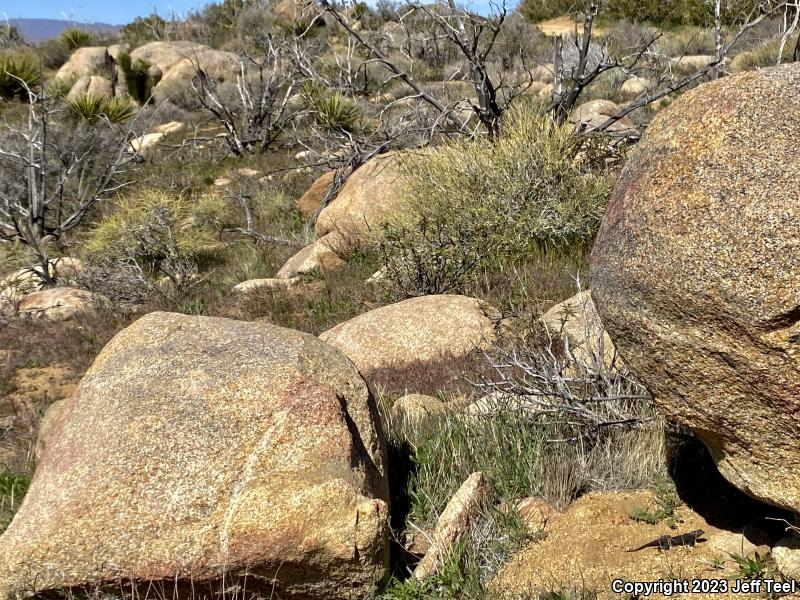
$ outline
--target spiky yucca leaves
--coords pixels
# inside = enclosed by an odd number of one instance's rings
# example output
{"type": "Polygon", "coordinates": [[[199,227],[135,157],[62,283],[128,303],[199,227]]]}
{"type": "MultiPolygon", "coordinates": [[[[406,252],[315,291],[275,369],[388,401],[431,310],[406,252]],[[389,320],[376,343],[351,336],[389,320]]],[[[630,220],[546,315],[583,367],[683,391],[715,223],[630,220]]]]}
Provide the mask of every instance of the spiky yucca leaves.
{"type": "Polygon", "coordinates": [[[75,27],[71,27],[64,30],[59,37],[59,41],[71,51],[77,50],[82,47],[87,46],[92,42],[93,37],[91,33],[85,30],[75,27]]]}
{"type": "Polygon", "coordinates": [[[69,109],[74,118],[86,120],[90,123],[96,123],[103,118],[112,123],[121,123],[133,117],[134,113],[134,107],[131,101],[126,98],[115,98],[106,99],[87,93],[83,93],[69,100],[69,109]]]}
{"type": "Polygon", "coordinates": [[[32,88],[41,84],[41,67],[36,57],[32,54],[25,52],[18,53],[10,52],[0,54],[0,97],[10,99],[16,96],[26,101],[28,97],[25,85],[32,88]]]}
{"type": "Polygon", "coordinates": [[[315,123],[322,128],[329,130],[336,130],[355,131],[360,127],[362,114],[360,109],[354,102],[344,97],[340,92],[331,93],[320,84],[309,83],[304,86],[303,91],[306,101],[312,112],[315,123]]]}
{"type": "Polygon", "coordinates": [[[82,93],[69,100],[69,109],[71,114],[76,118],[85,120],[91,123],[96,123],[101,117],[103,110],[104,100],[97,96],[87,93],[82,93]]]}
{"type": "Polygon", "coordinates": [[[121,123],[131,119],[134,115],[134,105],[130,99],[122,97],[114,97],[104,102],[103,113],[108,120],[112,123],[121,123]]]}

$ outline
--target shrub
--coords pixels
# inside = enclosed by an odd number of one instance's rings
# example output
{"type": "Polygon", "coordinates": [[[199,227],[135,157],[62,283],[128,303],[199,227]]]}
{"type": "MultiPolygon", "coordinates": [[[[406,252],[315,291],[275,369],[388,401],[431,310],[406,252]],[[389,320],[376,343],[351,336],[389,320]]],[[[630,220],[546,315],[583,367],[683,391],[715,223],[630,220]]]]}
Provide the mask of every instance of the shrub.
{"type": "Polygon", "coordinates": [[[64,47],[70,52],[73,52],[82,47],[90,45],[93,40],[93,34],[85,30],[73,26],[62,31],[59,40],[64,47]]]}
{"type": "Polygon", "coordinates": [[[58,69],[70,59],[71,51],[57,38],[51,38],[42,42],[38,47],[38,53],[41,58],[43,66],[49,69],[58,69]]]}
{"type": "Polygon", "coordinates": [[[118,63],[125,76],[126,85],[130,96],[143,104],[150,100],[153,87],[158,83],[157,79],[153,77],[150,71],[152,65],[147,61],[139,59],[133,63],[129,53],[124,52],[119,55],[118,63]]]}
{"type": "Polygon", "coordinates": [[[41,84],[41,65],[33,54],[22,52],[24,53],[6,53],[0,54],[0,96],[7,99],[18,97],[26,101],[28,97],[24,84],[32,88],[41,84]]]}
{"type": "Polygon", "coordinates": [[[413,156],[405,163],[407,204],[406,216],[388,224],[384,229],[380,243],[387,282],[398,296],[426,295],[456,290],[475,280],[481,273],[525,257],[536,250],[555,250],[581,247],[590,243],[599,224],[610,190],[610,182],[605,177],[582,171],[575,160],[581,148],[570,126],[556,126],[548,116],[537,113],[534,108],[520,105],[507,112],[499,138],[492,144],[485,140],[453,142],[429,153],[413,156]]]}
{"type": "Polygon", "coordinates": [[[120,202],[116,211],[97,225],[87,240],[86,248],[90,259],[97,261],[116,261],[120,264],[134,264],[147,279],[157,276],[166,276],[177,286],[186,285],[197,271],[199,262],[219,249],[219,242],[214,232],[196,225],[194,221],[194,207],[185,197],[168,195],[160,192],[148,191],[120,202]]]}
{"type": "Polygon", "coordinates": [[[67,78],[55,78],[48,82],[45,89],[47,98],[48,97],[55,100],[63,99],[67,95],[78,80],[78,76],[74,76],[67,78]]]}
{"type": "Polygon", "coordinates": [[[361,118],[361,111],[357,105],[338,92],[331,94],[319,85],[306,85],[303,91],[313,113],[313,118],[317,125],[327,130],[338,130],[353,131],[358,128],[361,118]]]}
{"type": "Polygon", "coordinates": [[[121,123],[131,119],[134,115],[134,104],[128,98],[122,97],[112,97],[104,102],[103,111],[104,116],[112,123],[121,123]]]}
{"type": "Polygon", "coordinates": [[[16,511],[19,507],[30,483],[30,478],[25,476],[16,475],[3,469],[0,473],[0,534],[6,529],[16,511]]]}
{"type": "Polygon", "coordinates": [[[96,123],[102,116],[104,102],[103,98],[87,93],[83,93],[69,100],[69,110],[73,117],[85,120],[90,123],[96,123]]]}

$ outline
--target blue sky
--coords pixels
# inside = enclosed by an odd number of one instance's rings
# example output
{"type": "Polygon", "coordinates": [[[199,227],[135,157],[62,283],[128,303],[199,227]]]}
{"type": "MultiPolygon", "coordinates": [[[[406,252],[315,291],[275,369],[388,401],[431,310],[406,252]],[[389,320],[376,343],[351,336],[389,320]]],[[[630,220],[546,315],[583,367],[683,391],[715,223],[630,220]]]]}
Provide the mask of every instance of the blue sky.
{"type": "MultiPolygon", "coordinates": [[[[0,0],[0,18],[33,18],[66,19],[78,22],[101,22],[118,25],[130,22],[137,16],[146,16],[155,10],[164,17],[174,13],[182,15],[189,11],[203,6],[212,0],[0,0]]],[[[469,5],[480,12],[486,11],[490,0],[466,0],[469,5]]],[[[516,3],[512,0],[507,3],[511,6],[516,3]]]]}
{"type": "Polygon", "coordinates": [[[0,0],[0,16],[3,12],[9,18],[37,18],[60,19],[66,18],[80,22],[103,22],[113,24],[123,24],[132,21],[135,17],[150,14],[155,9],[159,14],[168,15],[174,11],[181,15],[189,10],[205,5],[209,0],[0,0]]]}

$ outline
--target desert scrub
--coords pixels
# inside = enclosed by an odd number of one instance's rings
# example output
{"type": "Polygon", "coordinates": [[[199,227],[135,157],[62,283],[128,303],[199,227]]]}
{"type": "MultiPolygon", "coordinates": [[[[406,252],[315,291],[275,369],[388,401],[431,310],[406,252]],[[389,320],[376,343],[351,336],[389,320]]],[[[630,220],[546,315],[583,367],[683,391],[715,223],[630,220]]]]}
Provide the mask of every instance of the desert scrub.
{"type": "Polygon", "coordinates": [[[41,64],[34,54],[24,51],[17,52],[11,51],[0,53],[0,97],[7,99],[17,97],[23,100],[28,100],[28,95],[25,85],[31,88],[38,86],[41,82],[41,64]]]}
{"type": "MultiPolygon", "coordinates": [[[[221,247],[217,232],[208,227],[210,206],[203,203],[192,202],[184,196],[167,194],[156,191],[145,191],[120,202],[112,213],[98,223],[86,240],[85,249],[89,262],[113,270],[115,264],[132,267],[131,276],[136,275],[144,287],[156,277],[166,277],[178,288],[190,281],[196,276],[202,261],[214,255],[221,247]]],[[[220,200],[216,209],[221,213],[225,211],[225,204],[220,200]]]]}
{"type": "Polygon", "coordinates": [[[90,45],[93,40],[92,34],[86,30],[74,27],[69,27],[63,31],[59,37],[59,42],[71,52],[72,52],[82,47],[90,45]]]}
{"type": "Polygon", "coordinates": [[[560,126],[531,106],[519,104],[506,113],[498,140],[456,141],[431,151],[410,156],[404,163],[408,209],[403,216],[385,226],[380,244],[387,282],[396,296],[405,297],[458,291],[485,273],[526,257],[536,250],[557,250],[581,248],[590,243],[598,227],[611,190],[611,181],[605,175],[582,169],[577,159],[582,146],[569,125],[560,126]]]}

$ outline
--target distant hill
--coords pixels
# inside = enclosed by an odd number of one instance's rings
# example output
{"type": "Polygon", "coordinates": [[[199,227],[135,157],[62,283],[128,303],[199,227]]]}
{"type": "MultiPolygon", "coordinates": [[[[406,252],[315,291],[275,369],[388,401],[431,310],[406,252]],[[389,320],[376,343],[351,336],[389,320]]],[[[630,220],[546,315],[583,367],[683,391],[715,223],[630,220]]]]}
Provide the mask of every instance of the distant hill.
{"type": "Polygon", "coordinates": [[[23,36],[26,41],[36,43],[51,38],[57,37],[65,29],[72,26],[76,26],[91,31],[106,33],[116,33],[121,27],[103,23],[77,23],[65,20],[43,19],[21,19],[10,19],[9,22],[12,26],[16,26],[23,36]]]}

